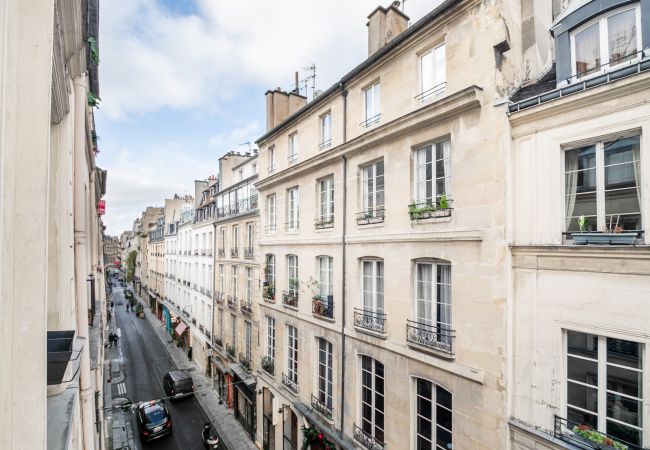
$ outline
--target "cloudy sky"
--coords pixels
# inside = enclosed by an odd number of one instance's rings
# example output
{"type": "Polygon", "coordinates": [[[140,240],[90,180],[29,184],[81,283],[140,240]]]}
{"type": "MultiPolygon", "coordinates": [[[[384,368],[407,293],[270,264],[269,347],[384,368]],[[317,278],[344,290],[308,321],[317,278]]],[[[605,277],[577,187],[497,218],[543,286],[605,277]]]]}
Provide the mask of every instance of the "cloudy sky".
{"type": "MultiPolygon", "coordinates": [[[[380,3],[375,0],[129,0],[101,2],[100,29],[100,92],[102,101],[96,117],[100,151],[97,164],[108,170],[107,214],[104,219],[108,234],[116,235],[131,227],[133,221],[146,205],[162,205],[164,197],[193,192],[193,181],[217,173],[219,157],[229,150],[248,150],[247,141],[254,142],[265,130],[265,91],[273,87],[291,88],[296,70],[302,79],[308,74],[304,69],[313,63],[316,67],[316,88],[324,90],[367,57],[366,16],[380,3]]],[[[405,11],[414,22],[435,7],[441,0],[406,0],[405,11]]]]}

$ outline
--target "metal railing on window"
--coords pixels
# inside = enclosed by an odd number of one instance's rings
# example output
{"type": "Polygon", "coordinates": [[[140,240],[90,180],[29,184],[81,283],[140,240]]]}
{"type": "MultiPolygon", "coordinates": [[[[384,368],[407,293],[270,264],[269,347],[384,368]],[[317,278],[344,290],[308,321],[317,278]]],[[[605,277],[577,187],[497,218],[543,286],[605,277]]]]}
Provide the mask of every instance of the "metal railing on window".
{"type": "Polygon", "coordinates": [[[275,301],[275,289],[274,285],[265,285],[267,286],[263,286],[263,290],[262,295],[263,299],[273,302],[275,301]]]}
{"type": "Polygon", "coordinates": [[[221,257],[225,257],[225,250],[224,248],[220,248],[219,250],[218,248],[218,256],[221,257]]]}
{"type": "Polygon", "coordinates": [[[285,230],[288,231],[297,231],[299,228],[299,221],[300,220],[296,219],[285,223],[285,230]]]}
{"type": "Polygon", "coordinates": [[[379,333],[385,333],[385,324],[387,315],[381,312],[359,308],[354,308],[354,313],[353,322],[356,327],[379,333]]]}
{"type": "Polygon", "coordinates": [[[252,370],[251,369],[251,364],[250,357],[247,356],[240,352],[238,358],[240,364],[248,371],[252,370]]]}
{"type": "Polygon", "coordinates": [[[562,441],[570,443],[580,448],[600,450],[608,449],[619,450],[644,450],[641,446],[628,442],[608,434],[596,430],[591,426],[560,417],[556,415],[554,418],[554,427],[553,436],[562,441]]]}
{"type": "Polygon", "coordinates": [[[455,336],[455,330],[451,330],[448,326],[440,323],[430,324],[409,320],[407,320],[406,333],[407,341],[448,355],[453,357],[453,343],[455,336]]]}
{"type": "Polygon", "coordinates": [[[254,247],[244,247],[244,257],[247,258],[253,258],[254,256],[254,247]]]}
{"type": "Polygon", "coordinates": [[[332,214],[333,215],[319,217],[314,220],[315,226],[316,229],[320,229],[331,228],[334,226],[334,215],[332,214]]]}
{"type": "Polygon", "coordinates": [[[328,148],[332,145],[332,141],[333,140],[329,139],[319,144],[318,148],[321,150],[328,148]]]}
{"type": "Polygon", "coordinates": [[[423,220],[432,218],[449,217],[452,215],[453,206],[453,199],[442,196],[428,201],[409,204],[408,209],[409,215],[411,220],[423,220]]]}
{"type": "Polygon", "coordinates": [[[282,298],[282,303],[286,306],[297,308],[298,304],[299,296],[297,291],[283,291],[282,298]]]}
{"type": "Polygon", "coordinates": [[[253,312],[252,311],[252,302],[244,302],[242,301],[240,305],[240,309],[243,315],[252,316],[253,312]]]}
{"type": "Polygon", "coordinates": [[[354,424],[353,431],[353,436],[355,440],[368,450],[383,450],[386,448],[386,444],[362,430],[361,428],[354,424]]]}
{"type": "Polygon", "coordinates": [[[325,318],[333,319],[333,295],[323,296],[318,295],[313,297],[312,302],[312,313],[317,316],[325,318]]]}
{"type": "Polygon", "coordinates": [[[256,210],[258,207],[258,195],[254,195],[247,198],[238,201],[230,205],[218,208],[217,207],[216,217],[219,219],[237,215],[246,213],[250,211],[256,210]]]}
{"type": "Polygon", "coordinates": [[[357,213],[356,220],[358,225],[364,225],[384,222],[385,218],[385,207],[378,207],[364,210],[357,213]]]}
{"type": "Polygon", "coordinates": [[[430,88],[422,92],[415,97],[416,100],[421,101],[425,101],[435,96],[442,94],[445,90],[446,86],[446,82],[443,82],[430,88]]]}
{"type": "Polygon", "coordinates": [[[271,375],[274,375],[274,359],[269,356],[265,356],[261,358],[261,366],[263,370],[264,370],[271,375]]]}
{"type": "Polygon", "coordinates": [[[268,174],[271,174],[275,172],[276,168],[274,163],[273,163],[269,165],[267,169],[268,174]]]}
{"type": "Polygon", "coordinates": [[[236,354],[236,348],[235,346],[228,343],[226,343],[226,351],[228,355],[231,359],[235,360],[236,354]]]}
{"type": "Polygon", "coordinates": [[[229,295],[227,297],[227,304],[231,309],[236,310],[238,307],[238,300],[236,297],[229,295]]]}
{"type": "Polygon", "coordinates": [[[317,397],[312,394],[311,397],[311,406],[314,410],[327,419],[330,420],[332,419],[333,409],[331,405],[328,405],[324,402],[323,402],[317,397]]]}
{"type": "Polygon", "coordinates": [[[236,258],[238,255],[238,248],[236,247],[232,247],[230,253],[232,258],[236,258]]]}
{"type": "Polygon", "coordinates": [[[219,291],[215,291],[215,301],[219,302],[219,303],[223,302],[225,295],[223,292],[219,291]]]}
{"type": "Polygon", "coordinates": [[[379,123],[381,118],[381,113],[377,114],[377,115],[367,118],[363,121],[358,124],[361,126],[367,128],[371,126],[379,123]]]}
{"type": "Polygon", "coordinates": [[[292,155],[289,155],[287,158],[289,166],[290,165],[295,164],[298,160],[298,154],[296,153],[292,155]]]}
{"type": "Polygon", "coordinates": [[[297,395],[299,391],[298,384],[298,383],[294,381],[291,377],[284,373],[282,373],[282,384],[288,388],[297,395]]]}

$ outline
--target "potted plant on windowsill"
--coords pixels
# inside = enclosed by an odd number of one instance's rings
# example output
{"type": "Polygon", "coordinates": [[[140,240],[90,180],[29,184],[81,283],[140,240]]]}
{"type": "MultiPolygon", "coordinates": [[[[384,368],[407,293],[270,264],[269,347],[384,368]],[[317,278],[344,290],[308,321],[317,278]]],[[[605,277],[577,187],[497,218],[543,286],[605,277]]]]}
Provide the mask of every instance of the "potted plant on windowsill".
{"type": "Polygon", "coordinates": [[[620,215],[614,215],[610,215],[603,232],[593,231],[587,231],[590,222],[582,215],[578,219],[579,232],[570,234],[574,244],[579,245],[595,244],[596,245],[633,245],[637,237],[637,232],[627,232],[619,225],[620,215]]]}
{"type": "Polygon", "coordinates": [[[573,427],[574,437],[582,441],[591,446],[597,443],[598,449],[605,450],[628,450],[628,446],[616,441],[613,439],[593,429],[587,425],[578,425],[573,427]]]}

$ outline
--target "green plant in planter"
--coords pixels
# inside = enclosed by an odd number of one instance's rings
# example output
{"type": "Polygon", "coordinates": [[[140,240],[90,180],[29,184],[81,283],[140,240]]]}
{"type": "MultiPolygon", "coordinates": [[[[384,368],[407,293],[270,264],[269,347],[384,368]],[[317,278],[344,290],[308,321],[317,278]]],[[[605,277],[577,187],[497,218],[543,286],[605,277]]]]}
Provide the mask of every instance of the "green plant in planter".
{"type": "Polygon", "coordinates": [[[289,278],[289,288],[292,290],[296,290],[298,289],[300,284],[300,280],[297,278],[289,278]]]}
{"type": "Polygon", "coordinates": [[[586,232],[588,224],[589,224],[587,219],[586,219],[584,215],[582,215],[578,218],[577,222],[579,229],[580,232],[582,233],[586,232]]]}
{"type": "Polygon", "coordinates": [[[90,91],[89,91],[87,95],[87,101],[89,106],[98,108],[101,100],[99,96],[98,96],[94,93],[90,91]]]}
{"type": "Polygon", "coordinates": [[[572,431],[576,434],[580,436],[589,441],[599,444],[607,445],[607,446],[615,448],[617,450],[628,450],[628,446],[627,446],[616,441],[593,429],[586,425],[579,425],[574,427],[572,431]]]}
{"type": "Polygon", "coordinates": [[[440,198],[439,205],[440,203],[440,209],[448,209],[449,205],[448,206],[448,201],[445,193],[443,193],[440,198]]]}
{"type": "Polygon", "coordinates": [[[306,450],[310,449],[313,443],[319,442],[325,450],[336,450],[336,445],[331,441],[321,432],[313,428],[302,427],[303,435],[303,442],[301,450],[306,450]]]}

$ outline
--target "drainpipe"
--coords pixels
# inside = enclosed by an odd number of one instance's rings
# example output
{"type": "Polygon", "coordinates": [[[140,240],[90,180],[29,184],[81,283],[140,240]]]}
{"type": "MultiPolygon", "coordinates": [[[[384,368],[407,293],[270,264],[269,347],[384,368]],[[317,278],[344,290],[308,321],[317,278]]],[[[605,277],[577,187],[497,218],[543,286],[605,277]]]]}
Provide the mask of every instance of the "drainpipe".
{"type": "MultiPolygon", "coordinates": [[[[347,159],[344,154],[342,157],[343,163],[343,196],[342,203],[343,207],[342,214],[342,236],[341,240],[342,246],[342,290],[341,307],[342,312],[341,335],[341,399],[340,430],[341,436],[344,436],[345,396],[345,385],[346,355],[345,344],[346,338],[345,334],[346,312],[346,228],[347,194],[347,159]]],[[[348,91],[344,89],[342,81],[339,85],[343,99],[343,144],[347,139],[347,95],[348,91]]]]}
{"type": "MultiPolygon", "coordinates": [[[[212,360],[214,357],[215,346],[214,323],[216,315],[215,308],[216,308],[215,299],[216,295],[215,290],[216,282],[215,284],[216,270],[216,247],[217,225],[215,221],[213,221],[213,230],[212,255],[213,261],[211,279],[211,286],[212,308],[211,331],[211,348],[213,355],[210,359],[210,364],[212,364],[212,360]]],[[[214,373],[211,366],[210,371],[212,386],[214,386],[214,373]]]]}

